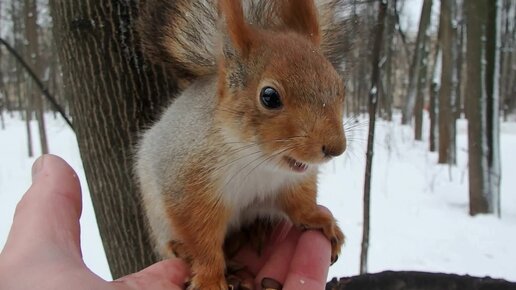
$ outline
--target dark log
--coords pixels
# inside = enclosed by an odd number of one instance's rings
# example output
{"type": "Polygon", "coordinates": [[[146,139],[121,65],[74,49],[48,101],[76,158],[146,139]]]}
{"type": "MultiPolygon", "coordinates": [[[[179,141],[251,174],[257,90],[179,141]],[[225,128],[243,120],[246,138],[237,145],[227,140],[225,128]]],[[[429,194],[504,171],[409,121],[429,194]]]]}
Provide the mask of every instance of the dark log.
{"type": "Polygon", "coordinates": [[[493,279],[489,277],[480,278],[466,275],[462,276],[454,274],[416,272],[400,272],[386,271],[380,273],[372,274],[368,274],[352,277],[347,277],[338,279],[334,277],[326,286],[326,290],[516,290],[516,283],[514,283],[499,279],[493,279]]]}

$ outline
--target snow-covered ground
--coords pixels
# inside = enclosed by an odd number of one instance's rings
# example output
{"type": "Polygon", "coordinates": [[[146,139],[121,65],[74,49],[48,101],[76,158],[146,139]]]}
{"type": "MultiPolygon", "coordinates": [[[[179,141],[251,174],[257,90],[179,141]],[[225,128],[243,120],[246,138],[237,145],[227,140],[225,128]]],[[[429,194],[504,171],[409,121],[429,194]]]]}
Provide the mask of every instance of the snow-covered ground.
{"type": "MultiPolygon", "coordinates": [[[[465,120],[458,123],[458,165],[454,167],[436,165],[437,155],[427,151],[428,143],[413,141],[412,128],[397,123],[378,122],[373,169],[371,238],[369,258],[369,271],[374,272],[385,270],[415,270],[489,276],[516,281],[516,179],[512,176],[516,170],[516,123],[503,123],[501,128],[502,190],[502,219],[492,216],[479,216],[472,218],[468,214],[467,133],[465,120]]],[[[323,168],[320,183],[320,202],[330,208],[338,219],[347,236],[347,244],[338,262],[331,268],[330,276],[354,275],[358,273],[362,226],[362,197],[365,161],[366,125],[354,130],[354,139],[347,153],[323,168]]],[[[0,248],[4,245],[16,204],[30,183],[30,169],[34,158],[27,157],[25,124],[16,117],[7,119],[6,130],[0,130],[0,248]]],[[[110,276],[100,240],[74,135],[64,123],[47,115],[50,152],[63,156],[77,171],[83,184],[84,204],[81,233],[84,259],[94,272],[109,280],[110,276]]],[[[33,123],[34,133],[37,127],[33,123]]]]}

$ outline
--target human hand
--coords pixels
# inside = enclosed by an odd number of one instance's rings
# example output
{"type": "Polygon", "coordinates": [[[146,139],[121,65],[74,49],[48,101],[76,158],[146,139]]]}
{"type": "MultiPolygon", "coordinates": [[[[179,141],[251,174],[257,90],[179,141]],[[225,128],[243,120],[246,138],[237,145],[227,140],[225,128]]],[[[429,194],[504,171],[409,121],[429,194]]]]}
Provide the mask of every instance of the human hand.
{"type": "Polygon", "coordinates": [[[183,289],[183,285],[189,274],[186,265],[178,259],[171,259],[157,263],[137,273],[132,274],[111,282],[106,282],[89,270],[83,262],[80,245],[80,227],[79,220],[82,208],[80,184],[76,174],[70,166],[60,158],[52,155],[46,155],[39,158],[33,165],[33,183],[17,206],[12,226],[6,244],[0,255],[0,289],[19,290],[23,289],[60,290],[69,290],[96,289],[100,290],[161,289],[183,289]]]}
{"type": "MultiPolygon", "coordinates": [[[[179,259],[171,259],[159,262],[141,271],[110,282],[105,281],[89,270],[83,262],[80,245],[80,226],[79,222],[82,206],[80,186],[77,176],[71,167],[59,157],[46,155],[37,160],[33,166],[33,183],[17,206],[12,226],[5,246],[0,255],[0,289],[18,290],[23,289],[81,290],[85,289],[114,290],[147,289],[182,289],[189,274],[187,266],[179,259]]],[[[325,282],[330,261],[330,243],[319,231],[309,231],[301,232],[295,229],[281,231],[287,235],[278,235],[264,250],[264,254],[260,257],[244,249],[236,258],[244,264],[253,275],[258,287],[265,276],[284,285],[283,289],[289,290],[316,289],[324,289],[325,282]]]]}
{"type": "MultiPolygon", "coordinates": [[[[261,255],[258,255],[255,249],[250,245],[246,245],[237,255],[233,260],[235,262],[246,267],[246,272],[248,272],[253,276],[249,277],[237,275],[244,283],[252,277],[252,282],[257,289],[266,289],[270,290],[277,289],[293,290],[316,289],[325,289],[326,281],[331,258],[331,245],[327,238],[319,231],[312,230],[304,231],[292,226],[291,224],[283,223],[278,226],[273,232],[271,237],[264,247],[261,255]]],[[[328,211],[325,208],[321,208],[322,211],[328,211]]]]}

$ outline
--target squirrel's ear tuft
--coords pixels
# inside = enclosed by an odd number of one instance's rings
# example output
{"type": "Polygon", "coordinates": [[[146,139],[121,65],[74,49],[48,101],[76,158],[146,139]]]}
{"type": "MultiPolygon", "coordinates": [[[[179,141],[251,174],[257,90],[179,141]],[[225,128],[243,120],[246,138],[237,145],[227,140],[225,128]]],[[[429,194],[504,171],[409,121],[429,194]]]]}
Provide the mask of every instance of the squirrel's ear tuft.
{"type": "Polygon", "coordinates": [[[283,0],[281,7],[281,15],[286,26],[292,30],[308,37],[313,44],[319,47],[321,40],[321,35],[318,17],[318,11],[313,0],[283,0]]]}
{"type": "Polygon", "coordinates": [[[240,56],[245,58],[248,56],[252,43],[252,32],[249,26],[246,24],[241,0],[219,0],[218,3],[219,13],[224,20],[223,26],[225,27],[225,31],[234,50],[238,52],[240,56]]]}

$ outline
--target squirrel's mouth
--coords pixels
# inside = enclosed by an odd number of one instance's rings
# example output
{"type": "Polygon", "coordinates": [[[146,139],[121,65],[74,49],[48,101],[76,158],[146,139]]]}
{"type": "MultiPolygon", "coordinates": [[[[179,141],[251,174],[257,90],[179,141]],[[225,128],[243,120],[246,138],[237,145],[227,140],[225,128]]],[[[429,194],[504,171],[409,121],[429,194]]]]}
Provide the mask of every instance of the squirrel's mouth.
{"type": "Polygon", "coordinates": [[[308,168],[308,164],[301,162],[293,158],[286,156],[284,158],[288,165],[293,171],[301,173],[306,171],[308,168]]]}

